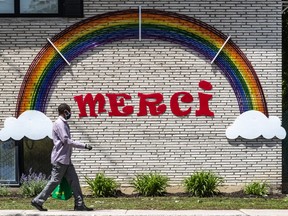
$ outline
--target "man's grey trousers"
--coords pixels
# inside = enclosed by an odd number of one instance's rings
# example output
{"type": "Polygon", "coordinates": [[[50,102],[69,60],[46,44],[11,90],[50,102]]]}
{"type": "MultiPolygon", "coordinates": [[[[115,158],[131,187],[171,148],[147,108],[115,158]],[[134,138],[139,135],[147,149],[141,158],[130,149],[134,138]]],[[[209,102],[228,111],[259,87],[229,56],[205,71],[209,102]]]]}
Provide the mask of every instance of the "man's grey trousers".
{"type": "Polygon", "coordinates": [[[75,206],[80,206],[84,205],[83,198],[83,196],[79,182],[79,180],[73,164],[67,165],[66,165],[58,163],[56,164],[52,164],[51,178],[50,180],[42,191],[39,195],[35,197],[33,201],[40,205],[44,205],[43,204],[50,196],[53,191],[61,181],[61,180],[64,176],[67,180],[72,189],[74,198],[75,200],[75,206]]]}

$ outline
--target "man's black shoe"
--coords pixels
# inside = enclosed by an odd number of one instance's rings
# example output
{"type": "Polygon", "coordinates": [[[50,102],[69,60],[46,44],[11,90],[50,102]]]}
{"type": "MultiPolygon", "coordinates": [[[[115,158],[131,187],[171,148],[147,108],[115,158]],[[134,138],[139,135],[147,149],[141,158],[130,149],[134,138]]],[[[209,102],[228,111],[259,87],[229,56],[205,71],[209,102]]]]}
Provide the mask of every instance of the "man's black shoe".
{"type": "Polygon", "coordinates": [[[93,208],[90,208],[84,205],[80,206],[74,206],[74,211],[93,211],[93,208]]]}
{"type": "Polygon", "coordinates": [[[47,209],[43,208],[42,205],[40,205],[34,201],[32,199],[31,204],[31,205],[38,209],[40,211],[47,211],[47,209]]]}

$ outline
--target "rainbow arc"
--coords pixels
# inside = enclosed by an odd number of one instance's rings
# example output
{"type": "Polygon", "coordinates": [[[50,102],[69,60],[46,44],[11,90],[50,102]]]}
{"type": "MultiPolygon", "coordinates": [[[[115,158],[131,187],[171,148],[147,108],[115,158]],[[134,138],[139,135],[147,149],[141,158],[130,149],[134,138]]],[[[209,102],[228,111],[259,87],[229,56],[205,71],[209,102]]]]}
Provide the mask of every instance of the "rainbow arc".
{"type": "MultiPolygon", "coordinates": [[[[107,13],[89,18],[72,25],[55,36],[51,40],[60,51],[66,58],[70,62],[83,53],[96,47],[117,41],[129,39],[138,39],[139,33],[139,23],[138,10],[124,10],[120,11],[107,13]]],[[[207,60],[211,61],[227,38],[222,32],[205,23],[193,18],[175,13],[156,10],[148,10],[142,9],[141,34],[142,39],[152,39],[168,41],[186,47],[199,53],[204,56],[207,60]]],[[[261,112],[268,116],[268,112],[266,102],[260,82],[251,64],[244,54],[234,42],[230,39],[214,62],[219,68],[230,84],[234,92],[238,102],[240,113],[250,110],[256,110],[261,112]]],[[[16,117],[27,110],[37,110],[45,113],[50,90],[57,77],[67,64],[48,42],[39,52],[31,64],[24,78],[18,97],[16,112],[16,117]]]]}

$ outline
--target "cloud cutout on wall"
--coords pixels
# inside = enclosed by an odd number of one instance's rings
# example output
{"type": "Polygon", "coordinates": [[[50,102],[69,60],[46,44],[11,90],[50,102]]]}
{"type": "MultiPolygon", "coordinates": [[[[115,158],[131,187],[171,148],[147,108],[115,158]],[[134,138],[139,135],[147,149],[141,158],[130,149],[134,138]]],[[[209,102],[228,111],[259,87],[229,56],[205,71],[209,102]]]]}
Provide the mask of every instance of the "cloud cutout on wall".
{"type": "Polygon", "coordinates": [[[13,117],[10,117],[6,119],[4,123],[4,127],[0,132],[0,139],[1,141],[5,141],[11,138],[15,140],[20,140],[24,137],[26,137],[32,140],[39,140],[44,138],[48,136],[48,137],[52,139],[52,127],[53,123],[52,122],[46,115],[39,111],[33,110],[28,110],[24,112],[17,118],[17,119],[13,117]]]}
{"type": "Polygon", "coordinates": [[[267,139],[271,139],[274,137],[276,137],[280,139],[284,139],[286,137],[286,133],[285,129],[281,126],[281,122],[279,118],[275,116],[270,116],[268,117],[261,112],[255,110],[251,110],[241,114],[241,115],[237,117],[233,124],[226,129],[226,137],[229,139],[236,139],[237,137],[241,137],[247,139],[254,139],[260,137],[261,135],[265,138],[267,139]]]}

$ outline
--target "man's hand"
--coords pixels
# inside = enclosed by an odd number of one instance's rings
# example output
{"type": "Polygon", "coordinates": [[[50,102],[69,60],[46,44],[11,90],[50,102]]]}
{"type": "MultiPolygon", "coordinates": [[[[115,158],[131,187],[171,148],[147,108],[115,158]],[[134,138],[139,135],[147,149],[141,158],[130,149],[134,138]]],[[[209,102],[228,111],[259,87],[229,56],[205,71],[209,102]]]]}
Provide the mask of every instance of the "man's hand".
{"type": "Polygon", "coordinates": [[[86,144],[85,147],[85,149],[88,149],[90,151],[92,148],[92,146],[88,144],[86,144]]]}

